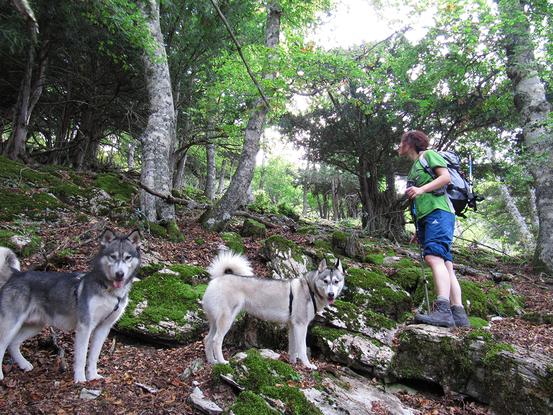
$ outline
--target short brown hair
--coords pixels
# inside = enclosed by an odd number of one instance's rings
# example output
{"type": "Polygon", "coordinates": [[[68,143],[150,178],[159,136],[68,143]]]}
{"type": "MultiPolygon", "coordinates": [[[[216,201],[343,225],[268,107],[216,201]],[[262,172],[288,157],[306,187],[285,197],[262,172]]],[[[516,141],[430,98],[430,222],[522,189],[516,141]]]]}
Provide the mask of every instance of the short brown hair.
{"type": "Polygon", "coordinates": [[[429,145],[429,139],[427,135],[421,131],[417,130],[412,130],[403,133],[401,140],[402,142],[404,141],[413,146],[418,153],[427,149],[429,145]]]}

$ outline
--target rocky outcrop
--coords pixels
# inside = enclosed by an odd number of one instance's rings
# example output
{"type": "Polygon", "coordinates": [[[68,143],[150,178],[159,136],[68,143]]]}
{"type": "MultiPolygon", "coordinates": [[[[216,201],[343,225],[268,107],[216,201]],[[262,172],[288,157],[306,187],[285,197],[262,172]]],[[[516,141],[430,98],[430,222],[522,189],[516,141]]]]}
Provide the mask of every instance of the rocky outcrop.
{"type": "Polygon", "coordinates": [[[469,396],[481,402],[489,404],[492,410],[499,414],[527,413],[532,414],[549,414],[553,412],[553,358],[520,350],[514,346],[494,341],[488,331],[476,330],[464,335],[454,333],[449,330],[425,325],[412,325],[402,330],[398,337],[398,345],[392,360],[391,374],[400,379],[420,380],[440,385],[447,392],[469,396]]]}

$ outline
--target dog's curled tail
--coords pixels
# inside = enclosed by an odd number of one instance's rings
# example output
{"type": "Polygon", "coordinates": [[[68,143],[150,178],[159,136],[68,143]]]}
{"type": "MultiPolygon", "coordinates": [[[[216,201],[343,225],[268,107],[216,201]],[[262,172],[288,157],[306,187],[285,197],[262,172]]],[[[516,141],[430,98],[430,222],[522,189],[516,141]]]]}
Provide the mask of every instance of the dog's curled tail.
{"type": "Polygon", "coordinates": [[[212,279],[215,278],[220,277],[226,274],[231,274],[241,276],[252,276],[253,272],[249,261],[245,257],[230,250],[223,250],[216,256],[207,269],[212,279]]]}
{"type": "Polygon", "coordinates": [[[6,283],[13,273],[14,269],[20,272],[20,263],[16,255],[10,248],[0,247],[0,288],[6,283]]]}

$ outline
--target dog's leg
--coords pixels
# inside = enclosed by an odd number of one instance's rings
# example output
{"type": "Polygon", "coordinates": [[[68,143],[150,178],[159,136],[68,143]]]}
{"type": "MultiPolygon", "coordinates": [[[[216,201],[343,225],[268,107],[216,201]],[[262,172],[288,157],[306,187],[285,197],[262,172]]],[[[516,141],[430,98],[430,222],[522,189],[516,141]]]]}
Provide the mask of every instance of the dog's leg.
{"type": "Polygon", "coordinates": [[[226,334],[230,328],[232,324],[233,320],[227,312],[223,312],[217,319],[215,324],[216,328],[215,333],[213,337],[212,344],[214,356],[218,363],[225,364],[229,362],[225,360],[222,351],[222,346],[223,340],[226,334]]]}
{"type": "Polygon", "coordinates": [[[289,361],[291,364],[295,364],[297,359],[297,347],[296,340],[294,332],[294,326],[292,322],[288,322],[288,338],[289,346],[288,351],[289,357],[289,361]]]}
{"type": "Polygon", "coordinates": [[[18,333],[25,320],[25,316],[21,316],[10,328],[10,319],[11,315],[4,315],[0,320],[0,333],[2,333],[2,336],[0,336],[0,380],[4,379],[2,368],[2,364],[3,358],[8,347],[18,333]]]}
{"type": "Polygon", "coordinates": [[[300,323],[295,325],[294,329],[295,331],[294,335],[296,336],[296,343],[298,347],[297,351],[299,358],[305,366],[311,369],[316,369],[317,367],[310,362],[307,356],[306,336],[307,334],[307,324],[300,323]]]}
{"type": "Polygon", "coordinates": [[[39,325],[23,325],[19,331],[14,337],[8,347],[9,352],[11,356],[15,362],[21,369],[25,371],[29,371],[33,369],[33,365],[21,354],[20,347],[23,342],[29,338],[34,336],[40,332],[43,326],[39,325]]]}
{"type": "Polygon", "coordinates": [[[82,382],[86,382],[85,371],[85,366],[89,342],[91,334],[91,328],[88,324],[84,324],[80,321],[77,325],[75,332],[74,357],[74,382],[77,383],[82,382]]]}
{"type": "Polygon", "coordinates": [[[211,319],[209,321],[209,327],[210,325],[209,331],[204,340],[204,345],[206,357],[208,363],[211,364],[217,363],[213,351],[213,339],[216,329],[215,330],[215,325],[211,319]]]}
{"type": "Polygon", "coordinates": [[[101,379],[104,377],[97,373],[97,364],[101,351],[103,345],[108,335],[112,325],[111,322],[108,324],[104,323],[97,327],[92,333],[90,341],[90,349],[88,355],[88,359],[86,371],[86,377],[88,381],[97,379],[101,379]]]}

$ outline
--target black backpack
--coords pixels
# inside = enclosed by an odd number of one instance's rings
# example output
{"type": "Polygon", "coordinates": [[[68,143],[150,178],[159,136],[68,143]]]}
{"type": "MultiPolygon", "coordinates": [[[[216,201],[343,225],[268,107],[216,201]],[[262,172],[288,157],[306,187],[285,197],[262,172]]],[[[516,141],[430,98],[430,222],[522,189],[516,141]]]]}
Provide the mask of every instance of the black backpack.
{"type": "MultiPolygon", "coordinates": [[[[437,151],[445,159],[451,179],[451,183],[441,189],[435,190],[432,194],[439,195],[446,194],[451,202],[457,216],[465,217],[465,211],[470,207],[475,211],[477,210],[477,202],[483,199],[473,193],[472,186],[460,169],[460,158],[454,151],[437,151]]],[[[429,166],[427,161],[424,157],[424,153],[418,158],[425,171],[434,179],[437,177],[433,170],[429,166]]],[[[472,170],[472,165],[468,167],[472,170]]]]}

